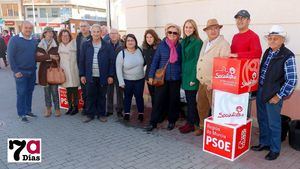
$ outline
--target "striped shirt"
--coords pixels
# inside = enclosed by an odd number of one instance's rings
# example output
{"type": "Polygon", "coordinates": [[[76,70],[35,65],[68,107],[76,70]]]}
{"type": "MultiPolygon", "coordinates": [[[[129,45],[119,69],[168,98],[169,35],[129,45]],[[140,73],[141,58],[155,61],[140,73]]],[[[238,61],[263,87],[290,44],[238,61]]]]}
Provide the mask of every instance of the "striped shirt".
{"type": "Polygon", "coordinates": [[[96,45],[97,44],[93,44],[94,50],[93,62],[92,69],[92,76],[95,77],[100,77],[100,74],[98,60],[98,53],[101,47],[101,41],[100,43],[96,45]]]}
{"type": "MultiPolygon", "coordinates": [[[[279,92],[278,94],[277,92],[277,96],[281,99],[290,95],[294,89],[296,85],[297,81],[296,60],[295,62],[295,56],[291,56],[290,58],[285,61],[284,68],[285,76],[284,74],[285,82],[279,92]]],[[[267,58],[262,68],[260,76],[260,80],[259,82],[262,86],[265,79],[265,76],[269,65],[272,58],[276,57],[279,52],[279,50],[278,50],[274,52],[271,49],[268,54],[267,58]]]]}

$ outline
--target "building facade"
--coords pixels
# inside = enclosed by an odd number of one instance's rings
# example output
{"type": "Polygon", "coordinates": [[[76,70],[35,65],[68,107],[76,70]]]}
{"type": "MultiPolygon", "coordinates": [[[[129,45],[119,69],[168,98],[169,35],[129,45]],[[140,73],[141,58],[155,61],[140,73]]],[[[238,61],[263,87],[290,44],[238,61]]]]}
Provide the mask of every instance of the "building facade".
{"type": "MultiPolygon", "coordinates": [[[[225,0],[227,1],[221,0],[141,0],[137,1],[129,0],[118,0],[118,2],[123,4],[125,19],[126,33],[133,33],[137,36],[140,45],[143,38],[143,34],[146,29],[151,28],[155,29],[162,38],[164,35],[164,26],[170,22],[175,23],[182,27],[185,20],[190,18],[195,20],[198,25],[200,36],[202,39],[206,39],[206,34],[202,30],[205,26],[208,19],[213,18],[217,18],[220,24],[224,25],[221,31],[227,40],[231,42],[233,35],[238,32],[235,23],[234,15],[241,9],[245,9],[249,11],[251,15],[251,29],[253,30],[259,35],[263,49],[264,51],[267,47],[267,43],[264,36],[273,24],[278,24],[283,26],[288,33],[288,41],[285,45],[289,48],[296,54],[298,77],[300,77],[300,41],[299,43],[300,35],[300,12],[296,7],[300,5],[300,1],[296,0],[225,0]]],[[[296,90],[290,98],[285,101],[283,108],[283,113],[288,115],[293,118],[300,118],[300,114],[295,103],[299,102],[300,98],[300,83],[298,83],[296,90]]],[[[255,104],[252,104],[252,110],[255,110],[255,104]]]]}
{"type": "Polygon", "coordinates": [[[23,19],[22,16],[22,12],[21,1],[19,0],[1,0],[0,3],[0,31],[4,30],[5,29],[11,32],[11,33],[15,33],[19,31],[18,25],[20,24],[23,19]]]}
{"type": "Polygon", "coordinates": [[[1,0],[0,3],[1,8],[0,13],[0,29],[4,29],[11,30],[11,32],[19,32],[20,22],[24,20],[29,20],[35,24],[35,33],[40,33],[45,26],[50,26],[54,28],[54,30],[60,30],[65,25],[61,24],[71,18],[76,19],[93,20],[102,21],[106,21],[106,0],[87,0],[83,1],[75,0],[1,0]]]}

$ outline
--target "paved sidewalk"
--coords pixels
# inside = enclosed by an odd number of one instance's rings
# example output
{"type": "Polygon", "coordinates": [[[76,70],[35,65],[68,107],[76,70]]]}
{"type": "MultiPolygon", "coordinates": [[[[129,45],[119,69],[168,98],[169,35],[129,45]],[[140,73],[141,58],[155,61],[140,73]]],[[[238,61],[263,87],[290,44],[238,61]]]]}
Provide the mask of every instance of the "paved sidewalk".
{"type": "MultiPolygon", "coordinates": [[[[95,120],[87,124],[82,124],[82,115],[55,117],[45,118],[41,115],[44,108],[44,97],[42,87],[36,86],[33,99],[33,113],[40,116],[35,119],[30,118],[30,123],[27,124],[23,123],[18,119],[15,106],[16,102],[16,98],[15,85],[10,70],[6,69],[0,69],[0,77],[1,81],[0,86],[1,95],[0,100],[0,169],[14,169],[16,168],[29,169],[94,169],[194,169],[204,168],[211,169],[217,168],[224,169],[300,169],[300,152],[296,151],[289,147],[287,141],[283,142],[281,156],[275,161],[271,162],[264,160],[265,152],[254,152],[250,151],[234,162],[231,162],[209,154],[202,151],[202,137],[196,137],[191,134],[181,135],[178,130],[178,127],[170,132],[165,129],[166,123],[161,125],[161,129],[150,134],[148,134],[141,129],[143,125],[132,119],[134,122],[127,124],[115,116],[110,116],[107,123],[105,123],[95,120]],[[42,162],[37,164],[19,164],[7,163],[7,138],[11,137],[24,137],[29,138],[34,137],[42,139],[42,162]]],[[[254,129],[252,142],[257,143],[257,129],[254,129]]],[[[146,113],[149,113],[149,108],[146,113]]]]}

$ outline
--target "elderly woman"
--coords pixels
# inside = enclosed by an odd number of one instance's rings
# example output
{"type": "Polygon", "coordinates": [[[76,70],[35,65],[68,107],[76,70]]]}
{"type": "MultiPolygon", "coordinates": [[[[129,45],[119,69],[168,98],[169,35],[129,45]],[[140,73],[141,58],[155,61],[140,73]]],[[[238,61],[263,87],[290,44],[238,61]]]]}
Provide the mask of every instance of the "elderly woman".
{"type": "Polygon", "coordinates": [[[116,62],[116,67],[117,75],[120,87],[124,89],[124,120],[130,120],[130,112],[132,99],[133,95],[135,97],[138,110],[138,119],[143,122],[144,116],[143,117],[144,109],[144,102],[143,98],[144,84],[145,83],[144,78],[144,58],[142,52],[138,47],[137,38],[132,34],[128,34],[125,39],[124,48],[123,50],[119,52],[116,62]]]}
{"type": "MultiPolygon", "coordinates": [[[[185,125],[180,127],[179,129],[181,133],[187,133],[191,132],[195,130],[195,126],[198,126],[199,120],[197,110],[197,106],[196,97],[199,86],[199,82],[196,77],[197,69],[197,63],[199,56],[200,50],[203,43],[199,36],[196,21],[189,19],[184,22],[183,28],[183,39],[181,43],[182,47],[182,87],[185,92],[187,103],[187,121],[185,125]]],[[[197,132],[194,133],[198,136],[197,132]]]]}
{"type": "Polygon", "coordinates": [[[269,150],[269,153],[265,157],[266,160],[275,160],[279,156],[281,147],[281,117],[280,115],[283,102],[283,99],[289,96],[295,88],[297,81],[297,75],[296,68],[295,55],[289,49],[285,47],[284,43],[286,38],[286,33],[282,27],[278,25],[274,25],[266,36],[269,48],[265,52],[263,56],[260,69],[259,84],[256,100],[257,108],[257,116],[259,127],[260,132],[259,141],[259,145],[250,147],[255,151],[269,150]]]}
{"type": "Polygon", "coordinates": [[[56,36],[54,30],[50,27],[46,27],[43,32],[42,35],[42,39],[38,45],[36,56],[36,60],[37,62],[41,62],[39,68],[38,72],[38,76],[39,84],[43,86],[44,86],[44,90],[46,109],[44,113],[45,118],[46,117],[50,117],[52,112],[52,101],[54,104],[55,112],[55,116],[60,116],[61,114],[59,105],[58,86],[57,84],[48,84],[47,81],[47,70],[51,65],[56,67],[59,62],[58,46],[56,40],[56,36]]]}
{"type": "Polygon", "coordinates": [[[152,110],[150,124],[146,130],[151,131],[156,128],[160,118],[162,114],[164,104],[167,104],[168,108],[168,119],[169,123],[167,129],[170,130],[174,129],[177,119],[179,115],[180,95],[181,75],[181,46],[179,42],[180,32],[180,27],[174,24],[167,24],[165,28],[165,34],[166,36],[163,40],[159,45],[153,58],[151,66],[148,77],[149,77],[148,83],[151,85],[153,84],[153,79],[156,71],[161,68],[166,67],[165,76],[165,83],[161,86],[156,87],[155,92],[155,99],[154,106],[152,110]]]}
{"type": "Polygon", "coordinates": [[[60,56],[60,65],[64,70],[66,77],[66,82],[62,84],[62,87],[65,87],[67,91],[67,97],[69,108],[66,114],[74,115],[78,113],[78,88],[80,84],[79,77],[79,73],[77,64],[76,53],[76,41],[72,39],[71,33],[67,30],[63,30],[59,33],[58,40],[60,42],[58,52],[60,56]]]}
{"type": "Polygon", "coordinates": [[[107,43],[101,38],[101,26],[97,24],[93,24],[91,28],[91,33],[92,37],[91,40],[84,42],[82,48],[80,55],[79,66],[79,74],[81,78],[81,83],[86,84],[87,92],[87,115],[83,122],[86,123],[92,120],[97,116],[101,122],[107,122],[106,113],[106,101],[107,85],[113,83],[113,77],[115,73],[115,63],[114,52],[111,46],[107,43]]]}

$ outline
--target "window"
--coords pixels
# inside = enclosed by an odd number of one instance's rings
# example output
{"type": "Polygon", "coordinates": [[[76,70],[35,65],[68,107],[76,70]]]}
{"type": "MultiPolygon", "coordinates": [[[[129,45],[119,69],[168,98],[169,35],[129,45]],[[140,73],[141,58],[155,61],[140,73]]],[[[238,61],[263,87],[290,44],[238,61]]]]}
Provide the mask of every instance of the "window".
{"type": "Polygon", "coordinates": [[[41,18],[46,18],[47,16],[46,8],[41,8],[39,9],[40,15],[41,18]]]}
{"type": "Polygon", "coordinates": [[[52,8],[51,11],[51,16],[54,17],[59,17],[60,11],[60,9],[58,8],[52,8]]]}
{"type": "MultiPolygon", "coordinates": [[[[33,18],[33,9],[32,8],[28,8],[26,9],[27,13],[27,17],[29,18],[33,18]]],[[[37,7],[36,9],[35,7],[35,17],[38,17],[37,7]]]]}
{"type": "Polygon", "coordinates": [[[9,17],[19,16],[18,9],[18,4],[2,4],[1,6],[3,15],[4,17],[8,16],[9,17]]]}

